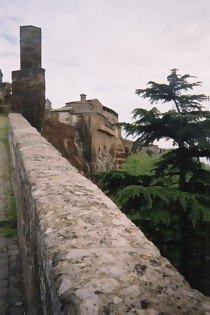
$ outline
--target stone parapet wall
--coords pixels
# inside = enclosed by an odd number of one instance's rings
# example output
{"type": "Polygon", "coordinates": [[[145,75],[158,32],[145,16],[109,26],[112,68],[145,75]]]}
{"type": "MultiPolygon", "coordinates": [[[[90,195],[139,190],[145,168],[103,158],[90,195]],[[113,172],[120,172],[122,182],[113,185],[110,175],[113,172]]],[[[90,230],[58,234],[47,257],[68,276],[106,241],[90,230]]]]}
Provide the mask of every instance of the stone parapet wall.
{"type": "Polygon", "coordinates": [[[100,189],[82,175],[66,160],[19,114],[9,114],[9,133],[12,168],[12,178],[15,196],[17,202],[19,235],[23,261],[28,311],[29,315],[42,314],[91,315],[128,314],[210,314],[210,300],[197,291],[191,289],[182,277],[159,252],[155,246],[145,238],[143,234],[117,207],[100,189]]]}

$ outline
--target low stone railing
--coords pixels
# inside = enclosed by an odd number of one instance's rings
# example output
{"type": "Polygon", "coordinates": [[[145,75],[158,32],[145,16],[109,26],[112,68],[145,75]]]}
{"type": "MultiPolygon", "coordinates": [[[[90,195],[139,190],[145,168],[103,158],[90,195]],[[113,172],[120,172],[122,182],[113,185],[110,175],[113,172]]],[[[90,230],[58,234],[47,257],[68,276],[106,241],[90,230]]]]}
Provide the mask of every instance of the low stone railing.
{"type": "Polygon", "coordinates": [[[12,179],[15,196],[17,203],[19,236],[22,255],[28,314],[81,314],[85,315],[104,314],[160,314],[207,314],[210,310],[210,300],[197,291],[191,289],[184,279],[170,264],[166,258],[162,258],[158,250],[97,186],[83,176],[72,166],[19,114],[9,114],[9,136],[12,166],[12,179]]]}

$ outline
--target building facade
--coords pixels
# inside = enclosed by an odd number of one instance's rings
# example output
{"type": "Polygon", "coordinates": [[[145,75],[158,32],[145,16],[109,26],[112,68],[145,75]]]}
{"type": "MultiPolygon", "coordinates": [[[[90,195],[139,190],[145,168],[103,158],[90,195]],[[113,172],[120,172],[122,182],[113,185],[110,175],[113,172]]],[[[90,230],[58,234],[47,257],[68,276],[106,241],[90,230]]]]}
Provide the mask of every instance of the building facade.
{"type": "Polygon", "coordinates": [[[92,174],[102,171],[113,170],[120,169],[125,159],[131,153],[132,142],[121,137],[121,131],[117,125],[118,121],[118,115],[114,110],[102,105],[98,99],[91,99],[87,100],[85,94],[80,94],[80,101],[67,102],[65,106],[59,109],[45,111],[45,116],[43,130],[44,135],[54,146],[58,148],[67,159],[81,171],[92,174]],[[57,130],[57,137],[56,134],[56,128],[57,130]]]}
{"type": "Polygon", "coordinates": [[[0,70],[0,113],[7,114],[11,111],[11,99],[12,95],[11,90],[11,83],[7,82],[3,82],[3,74],[1,68],[0,70]]]}

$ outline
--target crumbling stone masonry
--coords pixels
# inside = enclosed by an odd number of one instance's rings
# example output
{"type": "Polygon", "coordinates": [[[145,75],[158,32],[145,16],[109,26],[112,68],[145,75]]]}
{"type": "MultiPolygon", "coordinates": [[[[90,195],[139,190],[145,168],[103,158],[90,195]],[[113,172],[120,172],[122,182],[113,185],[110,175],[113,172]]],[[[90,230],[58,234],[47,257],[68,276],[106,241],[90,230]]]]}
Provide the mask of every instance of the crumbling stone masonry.
{"type": "Polygon", "coordinates": [[[3,82],[3,74],[0,68],[0,114],[7,114],[11,112],[11,83],[7,82],[3,82]]]}
{"type": "Polygon", "coordinates": [[[22,253],[28,310],[28,314],[33,315],[43,314],[48,315],[108,315],[135,315],[139,314],[146,315],[178,315],[185,314],[193,315],[210,314],[210,299],[197,291],[191,289],[184,279],[167,260],[161,256],[158,250],[97,186],[83,176],[19,114],[9,114],[9,136],[12,161],[12,175],[14,192],[17,201],[19,234],[22,253]]]}
{"type": "Polygon", "coordinates": [[[118,122],[118,114],[112,109],[102,105],[98,99],[86,99],[86,94],[81,94],[79,101],[68,102],[63,108],[52,110],[46,110],[43,127],[43,136],[59,150],[65,158],[67,158],[73,165],[86,174],[93,174],[102,171],[107,171],[113,169],[120,169],[126,158],[130,153],[133,142],[121,137],[121,130],[116,125],[118,122]]]}
{"type": "Polygon", "coordinates": [[[20,62],[21,70],[15,71],[12,72],[12,112],[22,113],[25,118],[30,122],[30,124],[38,130],[41,131],[43,121],[45,106],[45,70],[41,66],[41,29],[37,27],[31,26],[20,26],[20,62]]]}

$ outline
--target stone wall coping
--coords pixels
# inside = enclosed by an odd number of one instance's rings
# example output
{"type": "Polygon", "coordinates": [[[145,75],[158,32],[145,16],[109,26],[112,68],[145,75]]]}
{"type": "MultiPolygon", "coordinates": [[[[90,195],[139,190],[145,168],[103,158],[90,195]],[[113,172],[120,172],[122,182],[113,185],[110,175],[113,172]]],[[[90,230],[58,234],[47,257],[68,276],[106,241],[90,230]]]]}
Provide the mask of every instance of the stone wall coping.
{"type": "Polygon", "coordinates": [[[53,314],[82,314],[86,315],[103,314],[158,314],[162,312],[166,314],[210,314],[210,300],[196,290],[192,290],[184,279],[167,260],[161,256],[158,250],[144,235],[96,185],[82,175],[49,143],[19,114],[9,114],[9,131],[11,150],[14,150],[17,159],[13,168],[19,165],[22,178],[26,183],[30,199],[32,213],[36,218],[37,223],[36,232],[39,263],[43,268],[48,285],[56,292],[58,300],[63,311],[54,310],[53,314]]]}

